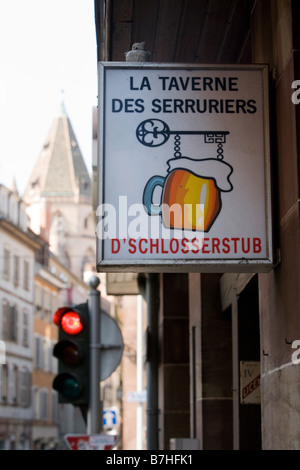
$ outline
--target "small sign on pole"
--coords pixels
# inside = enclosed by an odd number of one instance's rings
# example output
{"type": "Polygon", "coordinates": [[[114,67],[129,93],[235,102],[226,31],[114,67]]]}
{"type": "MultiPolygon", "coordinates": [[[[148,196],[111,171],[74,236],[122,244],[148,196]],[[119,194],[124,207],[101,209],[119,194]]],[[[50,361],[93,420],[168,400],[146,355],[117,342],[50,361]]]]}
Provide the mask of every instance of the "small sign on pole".
{"type": "Polygon", "coordinates": [[[106,428],[111,428],[118,425],[118,414],[116,409],[108,408],[107,408],[103,410],[103,427],[106,428]]]}
{"type": "Polygon", "coordinates": [[[127,392],[126,396],[127,402],[146,402],[147,398],[147,392],[148,391],[144,390],[140,392],[136,391],[131,391],[127,392]]]}

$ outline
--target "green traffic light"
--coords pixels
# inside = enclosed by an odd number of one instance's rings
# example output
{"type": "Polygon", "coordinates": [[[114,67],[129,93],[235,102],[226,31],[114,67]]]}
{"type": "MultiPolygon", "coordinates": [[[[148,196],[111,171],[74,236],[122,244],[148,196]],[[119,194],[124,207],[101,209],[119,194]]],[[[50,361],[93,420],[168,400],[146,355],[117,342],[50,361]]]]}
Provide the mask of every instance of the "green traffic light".
{"type": "Polygon", "coordinates": [[[62,397],[66,400],[71,401],[78,399],[82,396],[83,388],[83,384],[81,384],[76,376],[72,374],[68,373],[61,373],[56,376],[53,382],[53,388],[59,392],[62,397]]]}
{"type": "Polygon", "coordinates": [[[73,377],[68,377],[63,381],[62,385],[61,392],[64,397],[68,399],[75,399],[80,397],[81,393],[81,392],[78,381],[73,377]]]}

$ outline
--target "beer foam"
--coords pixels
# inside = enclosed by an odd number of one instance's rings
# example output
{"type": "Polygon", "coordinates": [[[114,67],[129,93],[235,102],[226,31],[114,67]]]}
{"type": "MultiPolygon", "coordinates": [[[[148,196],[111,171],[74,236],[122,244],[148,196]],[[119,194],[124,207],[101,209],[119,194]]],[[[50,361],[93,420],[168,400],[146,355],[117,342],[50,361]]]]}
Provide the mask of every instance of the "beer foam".
{"type": "Polygon", "coordinates": [[[214,179],[217,187],[220,191],[228,192],[232,190],[233,186],[230,181],[230,176],[233,171],[232,166],[222,160],[214,159],[203,159],[199,160],[193,159],[186,157],[180,157],[168,160],[168,173],[177,169],[181,169],[186,170],[192,173],[196,176],[204,178],[210,178],[214,179]]]}

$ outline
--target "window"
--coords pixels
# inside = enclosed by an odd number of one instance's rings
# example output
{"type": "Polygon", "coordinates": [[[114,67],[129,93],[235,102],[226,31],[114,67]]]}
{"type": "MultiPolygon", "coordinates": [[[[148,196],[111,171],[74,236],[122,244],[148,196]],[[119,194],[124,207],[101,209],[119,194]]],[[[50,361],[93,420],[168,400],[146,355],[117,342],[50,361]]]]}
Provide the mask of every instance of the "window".
{"type": "Polygon", "coordinates": [[[52,389],[51,396],[51,405],[52,403],[51,410],[51,420],[54,422],[58,422],[58,393],[53,390],[52,389]]]}
{"type": "Polygon", "coordinates": [[[33,387],[32,393],[33,409],[33,419],[39,419],[39,390],[37,387],[33,387]]]}
{"type": "Polygon", "coordinates": [[[10,341],[17,342],[18,338],[18,313],[16,305],[11,305],[9,311],[9,338],[8,338],[10,341]]]}
{"type": "Polygon", "coordinates": [[[49,295],[49,312],[48,321],[51,322],[52,322],[52,316],[54,311],[55,311],[54,307],[55,303],[54,293],[52,292],[50,292],[49,295]]]}
{"type": "Polygon", "coordinates": [[[41,369],[43,368],[44,359],[43,356],[43,343],[42,338],[38,335],[36,335],[35,338],[34,358],[34,363],[36,368],[41,369]]]}
{"type": "Polygon", "coordinates": [[[2,304],[2,309],[3,321],[2,325],[3,339],[5,340],[17,342],[18,336],[18,313],[16,305],[10,305],[6,299],[3,299],[2,304]]]}
{"type": "Polygon", "coordinates": [[[86,216],[83,221],[83,228],[85,229],[89,229],[91,230],[93,226],[93,214],[90,214],[86,216]]]}
{"type": "Polygon", "coordinates": [[[25,308],[23,311],[23,320],[22,339],[22,346],[27,347],[29,346],[29,315],[27,310],[25,308]]]}
{"type": "Polygon", "coordinates": [[[3,279],[5,280],[9,280],[10,276],[10,261],[11,257],[10,256],[11,254],[9,249],[5,248],[4,247],[3,260],[3,279]]]}
{"type": "Polygon", "coordinates": [[[6,364],[2,364],[4,365],[0,365],[0,402],[6,402],[8,397],[8,365],[6,364]]]}
{"type": "Polygon", "coordinates": [[[6,363],[6,346],[4,341],[0,340],[0,365],[6,363]]]}
{"type": "Polygon", "coordinates": [[[40,390],[40,418],[45,421],[48,420],[48,390],[46,389],[42,389],[44,390],[40,390]]]}
{"type": "Polygon", "coordinates": [[[41,286],[37,285],[35,285],[35,313],[39,315],[41,315],[42,311],[42,293],[41,286]]]}
{"type": "Polygon", "coordinates": [[[0,364],[0,403],[14,405],[19,405],[25,407],[30,406],[31,380],[31,375],[30,371],[26,368],[19,369],[17,365],[0,364]]]}
{"type": "Polygon", "coordinates": [[[50,356],[52,353],[52,343],[48,339],[44,337],[39,335],[35,335],[34,361],[34,366],[38,369],[44,370],[46,372],[51,372],[52,362],[52,356],[50,360],[50,356]]]}
{"type": "Polygon", "coordinates": [[[29,262],[25,260],[24,263],[24,269],[23,286],[24,290],[29,291],[29,262]]]}
{"type": "Polygon", "coordinates": [[[18,388],[18,369],[16,365],[12,365],[9,371],[9,402],[15,405],[17,404],[18,388]]]}
{"type": "Polygon", "coordinates": [[[18,255],[14,255],[14,283],[15,287],[18,287],[19,285],[19,269],[20,259],[18,255]]]}
{"type": "Polygon", "coordinates": [[[50,318],[51,318],[52,311],[51,310],[51,294],[47,289],[43,289],[43,316],[46,322],[50,318]]]}
{"type": "Polygon", "coordinates": [[[49,340],[45,338],[44,337],[42,341],[43,345],[43,356],[44,358],[43,369],[45,372],[49,372],[50,368],[50,355],[49,353],[50,349],[51,349],[49,340]]]}
{"type": "Polygon", "coordinates": [[[4,341],[9,339],[9,304],[7,300],[3,298],[2,303],[2,333],[4,341]]]}
{"type": "Polygon", "coordinates": [[[26,407],[30,406],[30,401],[31,379],[31,375],[29,370],[25,368],[23,368],[19,370],[19,402],[20,406],[26,407]]]}

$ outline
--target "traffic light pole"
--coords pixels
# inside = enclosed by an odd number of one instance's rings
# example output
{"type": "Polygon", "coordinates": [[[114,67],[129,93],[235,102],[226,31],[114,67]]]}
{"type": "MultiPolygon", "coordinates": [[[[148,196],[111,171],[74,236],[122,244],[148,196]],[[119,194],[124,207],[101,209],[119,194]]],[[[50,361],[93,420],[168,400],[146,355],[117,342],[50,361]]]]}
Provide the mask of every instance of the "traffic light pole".
{"type": "Polygon", "coordinates": [[[94,434],[99,434],[102,430],[102,424],[103,418],[102,403],[100,400],[100,358],[101,350],[100,352],[101,335],[100,328],[101,324],[100,319],[101,312],[100,307],[100,293],[97,289],[100,282],[99,278],[96,276],[92,276],[89,281],[90,290],[88,293],[88,303],[90,319],[90,402],[87,414],[87,432],[89,435],[94,434]]]}

